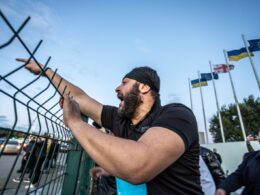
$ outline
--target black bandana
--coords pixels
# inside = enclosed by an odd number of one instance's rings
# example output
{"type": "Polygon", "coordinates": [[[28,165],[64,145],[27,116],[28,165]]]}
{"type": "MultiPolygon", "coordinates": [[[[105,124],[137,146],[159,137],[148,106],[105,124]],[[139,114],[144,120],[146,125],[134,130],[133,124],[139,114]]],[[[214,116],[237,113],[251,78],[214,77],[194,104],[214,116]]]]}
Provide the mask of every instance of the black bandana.
{"type": "Polygon", "coordinates": [[[126,78],[133,79],[139,82],[147,85],[154,91],[158,93],[159,91],[159,87],[158,83],[157,86],[149,77],[145,72],[141,70],[133,69],[133,70],[126,74],[124,78],[126,78]]]}

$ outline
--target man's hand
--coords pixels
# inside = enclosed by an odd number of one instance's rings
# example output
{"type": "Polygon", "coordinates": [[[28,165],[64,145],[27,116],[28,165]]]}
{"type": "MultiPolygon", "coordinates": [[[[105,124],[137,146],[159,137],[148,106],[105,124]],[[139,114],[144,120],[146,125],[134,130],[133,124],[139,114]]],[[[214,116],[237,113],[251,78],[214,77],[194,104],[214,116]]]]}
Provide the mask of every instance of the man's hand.
{"type": "Polygon", "coordinates": [[[89,173],[91,177],[95,180],[99,177],[102,176],[109,176],[110,174],[102,168],[100,167],[95,167],[91,169],[90,169],[89,173]]]}
{"type": "Polygon", "coordinates": [[[69,125],[71,122],[75,122],[79,120],[81,120],[81,116],[79,104],[71,97],[67,94],[64,96],[63,111],[63,116],[65,125],[69,127],[69,125]]]}
{"type": "Polygon", "coordinates": [[[16,61],[27,63],[27,61],[28,63],[29,64],[26,64],[25,68],[29,70],[31,72],[36,75],[39,75],[41,72],[41,68],[38,66],[40,65],[42,67],[44,66],[40,64],[39,65],[34,61],[35,60],[31,60],[28,62],[28,61],[28,59],[18,58],[16,58],[16,61]]]}
{"type": "Polygon", "coordinates": [[[219,189],[217,190],[215,195],[226,195],[226,191],[222,189],[219,189]]]}
{"type": "Polygon", "coordinates": [[[61,109],[63,109],[64,99],[63,97],[60,97],[59,104],[61,109]]]}

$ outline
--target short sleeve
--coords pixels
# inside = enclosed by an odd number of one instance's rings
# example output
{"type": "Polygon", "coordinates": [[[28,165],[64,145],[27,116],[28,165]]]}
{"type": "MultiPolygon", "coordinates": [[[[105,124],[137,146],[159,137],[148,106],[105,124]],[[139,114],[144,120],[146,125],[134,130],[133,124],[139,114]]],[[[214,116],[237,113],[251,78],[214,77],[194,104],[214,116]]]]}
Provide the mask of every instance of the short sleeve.
{"type": "Polygon", "coordinates": [[[163,127],[171,130],[178,134],[183,140],[185,144],[186,149],[190,147],[193,143],[198,141],[198,132],[197,125],[195,117],[190,109],[181,104],[176,104],[178,105],[172,104],[170,104],[165,106],[163,110],[161,111],[159,116],[154,120],[151,127],[163,127]]]}

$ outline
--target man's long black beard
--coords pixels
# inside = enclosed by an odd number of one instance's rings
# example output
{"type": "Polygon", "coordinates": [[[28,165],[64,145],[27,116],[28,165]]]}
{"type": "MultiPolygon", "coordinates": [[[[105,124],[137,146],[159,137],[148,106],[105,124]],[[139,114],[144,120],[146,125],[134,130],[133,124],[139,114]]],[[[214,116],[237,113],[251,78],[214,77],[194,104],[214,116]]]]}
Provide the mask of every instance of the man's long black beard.
{"type": "Polygon", "coordinates": [[[129,93],[126,94],[124,98],[124,107],[120,110],[118,110],[118,113],[121,117],[129,119],[133,118],[137,108],[139,107],[142,102],[142,101],[139,94],[140,94],[139,87],[138,89],[139,85],[137,84],[135,84],[129,93]]]}

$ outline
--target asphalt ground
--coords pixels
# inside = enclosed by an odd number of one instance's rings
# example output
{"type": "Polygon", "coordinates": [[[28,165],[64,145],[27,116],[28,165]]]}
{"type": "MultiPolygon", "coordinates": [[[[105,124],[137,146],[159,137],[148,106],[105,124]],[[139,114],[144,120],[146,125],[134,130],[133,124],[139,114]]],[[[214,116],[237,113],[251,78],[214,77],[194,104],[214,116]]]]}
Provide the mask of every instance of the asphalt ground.
{"type": "MultiPolygon", "coordinates": [[[[63,165],[65,161],[66,155],[65,157],[63,153],[58,155],[57,161],[57,165],[55,168],[51,168],[48,173],[45,171],[43,171],[40,177],[40,180],[37,192],[36,194],[53,194],[55,191],[55,194],[59,194],[62,182],[65,169],[63,165]],[[45,183],[47,183],[53,179],[59,177],[59,179],[52,181],[49,185],[41,186],[45,183]]],[[[0,159],[0,193],[2,193],[5,183],[11,170],[16,157],[16,155],[7,154],[3,154],[0,159]]],[[[16,164],[13,170],[10,178],[4,191],[4,195],[14,195],[19,183],[13,182],[13,179],[18,177],[22,174],[16,172],[20,167],[23,154],[20,154],[16,164]]],[[[29,184],[23,181],[20,186],[17,194],[26,194],[27,190],[25,186],[29,184]]],[[[25,174],[24,179],[28,178],[28,174],[25,174]]]]}

